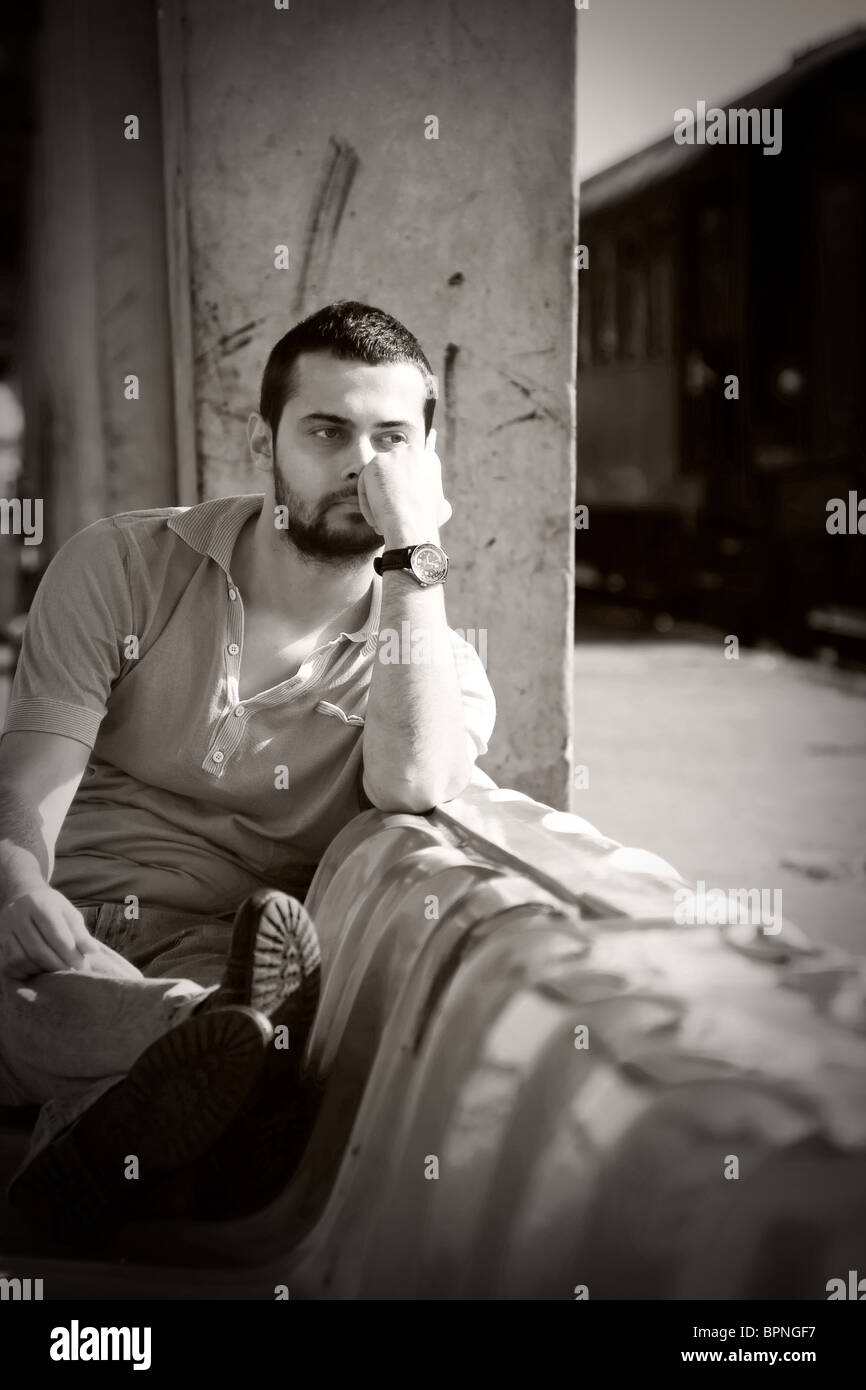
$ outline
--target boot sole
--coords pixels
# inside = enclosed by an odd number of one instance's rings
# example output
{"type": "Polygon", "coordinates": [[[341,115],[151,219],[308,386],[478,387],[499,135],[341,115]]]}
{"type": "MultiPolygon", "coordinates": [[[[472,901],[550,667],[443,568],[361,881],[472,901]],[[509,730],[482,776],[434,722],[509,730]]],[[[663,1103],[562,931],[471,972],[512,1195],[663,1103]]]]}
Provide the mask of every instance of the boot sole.
{"type": "Polygon", "coordinates": [[[71,1128],[38,1153],[10,1189],[9,1200],[35,1224],[50,1231],[57,1240],[90,1243],[131,1218],[151,1187],[165,1176],[202,1157],[228,1129],[245,1104],[263,1069],[274,1033],[267,1019],[248,1007],[231,1007],[193,1016],[155,1041],[139,1058],[125,1079],[98,1099],[71,1128]],[[137,1159],[136,1177],[126,1177],[132,1158],[137,1159]]]}
{"type": "Polygon", "coordinates": [[[279,890],[266,889],[255,892],[241,907],[235,921],[231,952],[224,982],[217,994],[217,1003],[244,1004],[266,1015],[274,1028],[289,1026],[291,1049],[297,1059],[304,1044],[318,1006],[321,962],[319,943],[313,921],[301,903],[279,890]]]}
{"type": "Polygon", "coordinates": [[[257,1104],[237,1119],[195,1169],[200,1175],[201,1216],[207,1219],[234,1219],[247,1216],[268,1206],[291,1181],[309,1141],[321,1097],[311,1085],[295,1083],[294,1089],[283,1085],[260,1094],[257,1104]]]}

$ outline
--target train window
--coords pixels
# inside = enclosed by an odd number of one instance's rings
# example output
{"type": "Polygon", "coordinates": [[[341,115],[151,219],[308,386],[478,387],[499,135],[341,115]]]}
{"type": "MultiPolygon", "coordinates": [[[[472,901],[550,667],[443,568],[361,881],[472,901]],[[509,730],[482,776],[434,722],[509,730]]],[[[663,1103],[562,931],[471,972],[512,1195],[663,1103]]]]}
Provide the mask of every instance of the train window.
{"type": "Polygon", "coordinates": [[[610,238],[603,238],[599,244],[594,273],[595,303],[594,344],[594,357],[601,362],[613,362],[617,358],[619,347],[619,338],[617,316],[617,263],[616,246],[610,238]]]}
{"type": "Polygon", "coordinates": [[[588,366],[592,364],[592,302],[590,286],[590,281],[585,277],[578,280],[578,366],[588,366]]]}
{"type": "Polygon", "coordinates": [[[621,334],[622,354],[625,360],[638,361],[645,359],[648,351],[649,306],[648,275],[643,249],[636,241],[626,241],[621,248],[621,307],[622,315],[621,334]]]}
{"type": "Polygon", "coordinates": [[[733,209],[726,207],[707,206],[701,209],[698,227],[698,249],[700,269],[699,290],[699,306],[700,322],[704,333],[724,342],[736,337],[739,330],[739,315],[741,311],[738,295],[736,250],[738,245],[735,235],[733,209]]]}
{"type": "Polygon", "coordinates": [[[863,318],[864,293],[866,289],[863,250],[866,239],[866,188],[862,176],[822,175],[817,188],[817,266],[813,274],[816,296],[816,357],[818,365],[818,422],[823,457],[858,454],[866,441],[866,421],[863,402],[862,375],[866,337],[863,318]]]}
{"type": "Polygon", "coordinates": [[[669,249],[656,247],[652,249],[649,271],[649,352],[652,357],[670,358],[673,350],[672,309],[674,298],[673,265],[669,249]]]}

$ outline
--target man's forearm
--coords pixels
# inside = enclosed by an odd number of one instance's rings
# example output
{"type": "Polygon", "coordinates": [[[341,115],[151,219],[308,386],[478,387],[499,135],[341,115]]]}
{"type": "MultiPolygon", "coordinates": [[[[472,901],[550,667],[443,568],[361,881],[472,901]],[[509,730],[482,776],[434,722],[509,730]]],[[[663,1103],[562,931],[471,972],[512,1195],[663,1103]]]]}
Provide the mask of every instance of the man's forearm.
{"type": "Polygon", "coordinates": [[[411,576],[397,569],[383,574],[378,654],[374,662],[368,698],[363,748],[366,783],[373,802],[384,809],[425,811],[462,793],[472,773],[461,688],[449,633],[442,585],[421,588],[411,576]]]}
{"type": "Polygon", "coordinates": [[[40,817],[37,811],[15,791],[7,788],[0,791],[0,909],[20,894],[46,884],[52,870],[51,856],[46,844],[40,817]]]}

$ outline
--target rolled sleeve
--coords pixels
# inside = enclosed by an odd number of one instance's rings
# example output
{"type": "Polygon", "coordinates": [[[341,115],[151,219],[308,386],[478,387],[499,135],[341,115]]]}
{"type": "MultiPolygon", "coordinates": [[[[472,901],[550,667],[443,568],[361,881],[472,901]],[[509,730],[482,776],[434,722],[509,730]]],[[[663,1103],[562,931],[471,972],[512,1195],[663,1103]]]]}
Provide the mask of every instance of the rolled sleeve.
{"type": "Polygon", "coordinates": [[[4,732],[32,730],[68,736],[92,747],[104,716],[111,687],[123,666],[125,642],[135,631],[124,539],[111,519],[99,521],[73,536],[51,561],[37,591],[29,613],[9,703],[4,732]]]}
{"type": "Polygon", "coordinates": [[[473,762],[487,752],[495,724],[496,714],[495,696],[480,657],[472,645],[452,629],[451,634],[452,646],[463,698],[464,715],[469,742],[470,756],[473,762]]]}

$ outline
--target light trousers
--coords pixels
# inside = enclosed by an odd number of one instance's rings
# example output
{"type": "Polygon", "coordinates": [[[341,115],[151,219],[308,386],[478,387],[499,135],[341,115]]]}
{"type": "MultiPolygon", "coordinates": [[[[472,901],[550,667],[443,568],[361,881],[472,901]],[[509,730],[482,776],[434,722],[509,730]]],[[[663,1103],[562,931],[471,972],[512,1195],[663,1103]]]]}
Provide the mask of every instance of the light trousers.
{"type": "Polygon", "coordinates": [[[219,985],[229,953],[233,921],[159,908],[139,907],[137,918],[129,919],[123,904],[77,904],[88,930],[105,948],[89,957],[86,971],[57,971],[19,980],[0,974],[0,1106],[41,1106],[27,1161],[71,1123],[106,1090],[122,1079],[148,1045],[185,1019],[200,1000],[219,985]]]}

